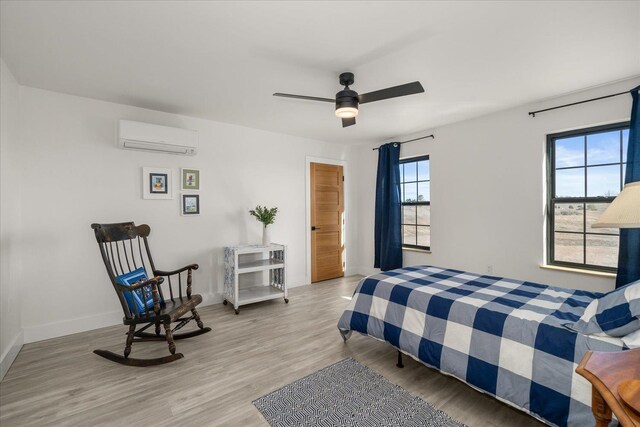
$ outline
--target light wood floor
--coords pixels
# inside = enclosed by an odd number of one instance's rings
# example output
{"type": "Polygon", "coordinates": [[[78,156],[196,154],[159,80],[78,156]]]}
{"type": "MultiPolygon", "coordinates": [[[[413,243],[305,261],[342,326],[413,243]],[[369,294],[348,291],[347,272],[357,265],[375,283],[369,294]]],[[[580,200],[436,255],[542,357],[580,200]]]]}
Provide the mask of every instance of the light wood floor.
{"type": "MultiPolygon", "coordinates": [[[[23,425],[190,425],[265,426],[266,422],[252,404],[253,400],[326,366],[348,357],[352,357],[469,426],[543,426],[534,419],[470,388],[459,381],[441,374],[405,357],[405,369],[395,368],[396,351],[387,344],[355,333],[345,345],[336,328],[337,321],[360,277],[351,277],[292,289],[288,306],[279,300],[243,307],[237,317],[229,306],[218,305],[200,308],[203,321],[214,330],[202,336],[176,342],[179,351],[186,357],[169,365],[147,368],[125,367],[93,355],[92,350],[98,348],[121,352],[124,346],[125,326],[116,326],[36,343],[25,345],[0,386],[0,424],[4,427],[23,425]]],[[[132,357],[153,357],[168,354],[163,343],[134,343],[132,357]]]]}

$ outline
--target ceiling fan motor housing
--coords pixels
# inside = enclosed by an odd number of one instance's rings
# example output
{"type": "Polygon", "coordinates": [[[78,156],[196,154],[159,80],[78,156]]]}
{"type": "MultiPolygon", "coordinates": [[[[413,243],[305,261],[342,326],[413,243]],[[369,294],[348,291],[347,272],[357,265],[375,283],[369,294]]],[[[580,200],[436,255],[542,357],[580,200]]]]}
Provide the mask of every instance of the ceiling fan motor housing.
{"type": "Polygon", "coordinates": [[[358,93],[352,90],[348,89],[344,89],[336,94],[336,110],[342,108],[353,108],[358,109],[358,103],[359,105],[358,97],[358,93]]]}

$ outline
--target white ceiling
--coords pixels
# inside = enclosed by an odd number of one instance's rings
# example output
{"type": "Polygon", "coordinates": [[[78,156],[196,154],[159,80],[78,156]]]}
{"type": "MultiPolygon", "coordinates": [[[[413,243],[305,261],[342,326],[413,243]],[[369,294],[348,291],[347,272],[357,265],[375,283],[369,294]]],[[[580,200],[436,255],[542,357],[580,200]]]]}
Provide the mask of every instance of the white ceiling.
{"type": "Polygon", "coordinates": [[[16,2],[2,1],[0,12],[0,54],[21,84],[82,96],[334,142],[355,143],[374,142],[481,115],[513,106],[629,77],[640,75],[640,2],[269,2],[130,2],[72,1],[16,2]],[[426,93],[361,106],[357,125],[343,129],[333,112],[333,104],[275,98],[271,93],[284,92],[332,98],[340,88],[337,77],[341,71],[354,71],[357,80],[351,88],[361,93],[418,80],[425,86],[426,93]]]}

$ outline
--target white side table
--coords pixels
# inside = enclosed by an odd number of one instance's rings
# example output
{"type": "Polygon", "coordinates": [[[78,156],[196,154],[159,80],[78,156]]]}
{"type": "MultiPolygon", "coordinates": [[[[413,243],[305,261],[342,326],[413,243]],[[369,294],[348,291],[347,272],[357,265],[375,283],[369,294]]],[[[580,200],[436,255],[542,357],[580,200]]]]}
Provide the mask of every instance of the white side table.
{"type": "Polygon", "coordinates": [[[237,315],[240,306],[262,301],[280,298],[284,298],[285,303],[289,302],[287,293],[286,276],[286,246],[273,243],[267,246],[257,245],[230,246],[224,248],[224,261],[225,267],[224,290],[223,294],[224,298],[223,304],[232,304],[237,315]],[[268,283],[246,287],[239,287],[239,276],[244,273],[263,272],[268,271],[268,283]]]}

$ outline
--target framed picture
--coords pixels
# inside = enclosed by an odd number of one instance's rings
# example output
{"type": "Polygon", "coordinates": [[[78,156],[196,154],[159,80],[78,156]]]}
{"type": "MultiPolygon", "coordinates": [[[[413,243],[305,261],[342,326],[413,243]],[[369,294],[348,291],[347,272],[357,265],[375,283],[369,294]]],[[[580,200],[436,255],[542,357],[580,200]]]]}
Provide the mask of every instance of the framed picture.
{"type": "Polygon", "coordinates": [[[196,169],[192,169],[182,168],[181,173],[182,190],[193,190],[197,191],[200,190],[200,170],[196,169]]]}
{"type": "Polygon", "coordinates": [[[153,173],[149,174],[150,179],[149,190],[151,194],[168,194],[167,181],[167,174],[153,173]]]}
{"type": "Polygon", "coordinates": [[[142,194],[144,199],[173,199],[172,188],[172,170],[167,168],[163,168],[143,167],[142,180],[143,191],[142,194]]]}
{"type": "Polygon", "coordinates": [[[199,195],[197,194],[182,194],[181,211],[182,215],[200,215],[199,195]]]}

